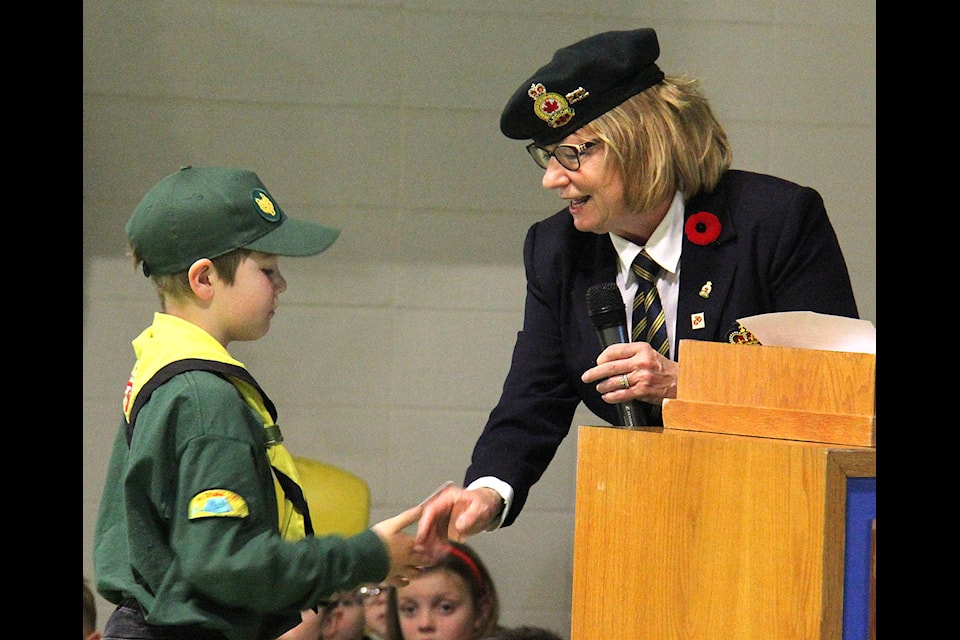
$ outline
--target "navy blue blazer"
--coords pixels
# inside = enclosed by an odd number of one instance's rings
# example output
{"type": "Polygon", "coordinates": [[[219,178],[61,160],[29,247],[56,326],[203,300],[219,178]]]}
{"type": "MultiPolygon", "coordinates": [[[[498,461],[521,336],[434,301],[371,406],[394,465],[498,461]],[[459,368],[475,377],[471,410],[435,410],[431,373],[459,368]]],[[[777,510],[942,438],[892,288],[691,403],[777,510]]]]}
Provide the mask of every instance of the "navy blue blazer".
{"type": "MultiPolygon", "coordinates": [[[[602,346],[586,310],[586,292],[593,284],[616,281],[617,255],[608,235],[579,232],[566,208],[530,227],[523,252],[527,286],[524,318],[501,396],[475,446],[463,486],[482,476],[495,476],[513,486],[515,497],[503,526],[511,524],[522,509],[531,486],[539,480],[571,426],[574,413],[580,401],[607,424],[620,424],[616,406],[603,401],[593,383],[583,384],[579,376],[594,364],[602,346]]],[[[676,340],[726,341],[738,318],[764,313],[801,310],[859,318],[846,264],[820,195],[815,190],[770,176],[730,169],[713,192],[696,195],[685,204],[685,218],[704,210],[718,216],[722,228],[716,241],[706,245],[695,244],[685,232],[681,256],[676,340]],[[692,315],[703,315],[703,328],[693,329],[692,315]],[[708,281],[713,289],[706,299],[699,292],[708,281]]],[[[647,415],[651,405],[638,402],[645,425],[661,424],[647,415]]]]}

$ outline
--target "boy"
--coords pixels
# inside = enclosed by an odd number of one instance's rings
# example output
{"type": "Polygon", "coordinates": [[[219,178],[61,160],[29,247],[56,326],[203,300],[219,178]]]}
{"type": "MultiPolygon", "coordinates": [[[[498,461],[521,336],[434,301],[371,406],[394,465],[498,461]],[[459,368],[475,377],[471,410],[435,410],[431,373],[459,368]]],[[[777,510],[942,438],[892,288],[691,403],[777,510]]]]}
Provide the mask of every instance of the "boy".
{"type": "Polygon", "coordinates": [[[266,334],[286,283],[278,268],[278,256],[313,256],[330,247],[340,231],[287,217],[253,171],[217,167],[185,167],[151,187],[125,226],[135,261],[153,281],[161,301],[152,325],[132,341],[137,359],[124,393],[124,416],[113,449],[95,533],[94,562],[98,592],[118,606],[105,625],[103,638],[273,639],[300,622],[300,611],[320,606],[331,594],[385,579],[401,584],[426,562],[403,529],[416,521],[423,509],[417,506],[349,538],[334,536],[315,537],[293,463],[282,441],[273,404],[240,362],[231,357],[226,348],[233,341],[255,340],[266,334]]]}

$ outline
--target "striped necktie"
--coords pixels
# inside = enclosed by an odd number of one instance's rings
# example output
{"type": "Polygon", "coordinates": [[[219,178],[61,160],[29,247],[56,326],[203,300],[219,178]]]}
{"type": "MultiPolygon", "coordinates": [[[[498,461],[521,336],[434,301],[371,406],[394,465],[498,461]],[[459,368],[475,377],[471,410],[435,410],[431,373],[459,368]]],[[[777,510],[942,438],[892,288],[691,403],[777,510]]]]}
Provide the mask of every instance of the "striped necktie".
{"type": "Polygon", "coordinates": [[[633,318],[632,341],[648,341],[655,350],[665,356],[669,357],[669,343],[665,323],[665,318],[658,292],[655,284],[661,268],[643,249],[635,259],[631,267],[634,274],[638,277],[639,287],[633,304],[633,318]]]}

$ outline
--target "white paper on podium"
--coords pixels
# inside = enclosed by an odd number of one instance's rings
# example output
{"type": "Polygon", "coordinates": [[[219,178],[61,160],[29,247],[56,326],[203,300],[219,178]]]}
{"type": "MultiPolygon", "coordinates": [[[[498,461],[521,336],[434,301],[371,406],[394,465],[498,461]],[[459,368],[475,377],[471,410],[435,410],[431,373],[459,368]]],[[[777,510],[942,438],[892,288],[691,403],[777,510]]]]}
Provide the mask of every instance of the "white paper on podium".
{"type": "Polygon", "coordinates": [[[876,354],[876,329],[870,321],[805,311],[795,311],[763,314],[739,319],[738,322],[756,337],[761,345],[768,346],[789,347],[860,353],[876,354]]]}

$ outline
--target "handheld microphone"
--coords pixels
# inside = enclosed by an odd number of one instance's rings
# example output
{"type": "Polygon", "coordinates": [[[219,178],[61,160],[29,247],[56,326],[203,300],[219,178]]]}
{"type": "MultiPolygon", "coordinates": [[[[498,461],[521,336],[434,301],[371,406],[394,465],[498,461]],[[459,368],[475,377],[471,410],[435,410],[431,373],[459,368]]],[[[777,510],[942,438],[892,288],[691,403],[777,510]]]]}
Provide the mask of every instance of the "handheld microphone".
{"type": "MultiPolygon", "coordinates": [[[[626,325],[626,312],[621,293],[615,282],[595,284],[589,288],[586,296],[587,310],[602,345],[604,349],[612,344],[631,342],[626,325]]],[[[640,411],[636,401],[627,401],[616,405],[622,422],[625,426],[630,427],[642,426],[639,420],[640,411]]]]}

